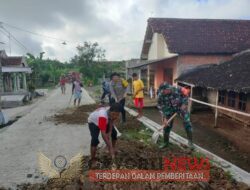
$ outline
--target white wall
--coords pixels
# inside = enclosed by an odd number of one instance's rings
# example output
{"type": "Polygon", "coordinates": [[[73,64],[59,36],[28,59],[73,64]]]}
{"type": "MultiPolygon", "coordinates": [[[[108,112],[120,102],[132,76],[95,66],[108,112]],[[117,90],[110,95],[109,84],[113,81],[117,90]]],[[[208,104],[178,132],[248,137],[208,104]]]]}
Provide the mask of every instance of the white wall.
{"type": "Polygon", "coordinates": [[[158,39],[158,35],[159,34],[155,33],[153,35],[151,44],[149,50],[148,56],[148,60],[152,60],[157,59],[157,49],[158,39]]]}
{"type": "Polygon", "coordinates": [[[177,54],[170,53],[168,50],[168,48],[164,38],[162,34],[154,33],[152,38],[152,42],[150,46],[148,56],[148,60],[152,60],[164,58],[174,55],[176,55],[177,54]]]}

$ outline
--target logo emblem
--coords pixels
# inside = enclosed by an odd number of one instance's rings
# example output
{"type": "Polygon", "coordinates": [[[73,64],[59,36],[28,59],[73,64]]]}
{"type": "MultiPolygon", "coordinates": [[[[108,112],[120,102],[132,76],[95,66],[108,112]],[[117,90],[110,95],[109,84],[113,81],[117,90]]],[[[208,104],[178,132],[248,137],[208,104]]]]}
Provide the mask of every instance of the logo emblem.
{"type": "Polygon", "coordinates": [[[57,167],[59,169],[64,169],[66,167],[67,163],[67,161],[65,157],[61,155],[57,156],[54,160],[54,164],[56,168],[57,167]]]}
{"type": "Polygon", "coordinates": [[[38,163],[39,169],[43,175],[47,176],[49,178],[67,178],[72,179],[79,176],[82,172],[83,158],[83,153],[81,152],[74,156],[70,159],[69,163],[68,163],[66,158],[65,157],[60,155],[55,158],[54,160],[54,164],[55,168],[53,166],[52,161],[41,152],[39,152],[38,155],[38,163]]]}

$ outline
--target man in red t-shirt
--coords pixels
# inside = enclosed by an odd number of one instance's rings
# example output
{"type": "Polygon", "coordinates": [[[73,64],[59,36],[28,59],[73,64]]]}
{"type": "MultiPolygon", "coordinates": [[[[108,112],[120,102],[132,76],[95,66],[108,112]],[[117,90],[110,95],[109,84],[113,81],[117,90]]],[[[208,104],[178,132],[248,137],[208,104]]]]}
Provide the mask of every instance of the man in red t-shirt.
{"type": "Polygon", "coordinates": [[[91,166],[95,165],[96,161],[96,155],[97,145],[99,144],[99,140],[98,138],[100,131],[102,136],[102,137],[107,146],[110,154],[113,160],[115,156],[114,151],[114,150],[117,138],[117,132],[114,127],[114,121],[115,121],[119,118],[120,112],[120,104],[118,103],[113,103],[110,108],[108,107],[101,107],[91,113],[88,119],[88,123],[91,136],[91,149],[90,147],[91,153],[91,166]],[[111,142],[110,140],[110,135],[112,140],[111,142]]]}
{"type": "Polygon", "coordinates": [[[66,89],[65,84],[66,86],[66,80],[64,76],[61,76],[60,81],[60,85],[62,93],[63,94],[65,94],[66,89]]]}

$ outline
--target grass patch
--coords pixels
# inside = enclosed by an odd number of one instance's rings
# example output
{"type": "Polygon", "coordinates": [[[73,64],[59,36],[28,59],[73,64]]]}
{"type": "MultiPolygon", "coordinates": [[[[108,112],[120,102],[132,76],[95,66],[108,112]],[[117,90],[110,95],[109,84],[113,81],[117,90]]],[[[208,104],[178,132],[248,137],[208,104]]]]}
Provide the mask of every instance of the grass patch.
{"type": "Polygon", "coordinates": [[[199,159],[207,157],[203,154],[203,153],[195,151],[193,151],[192,154],[192,156],[198,158],[199,159]]]}
{"type": "Polygon", "coordinates": [[[231,181],[234,180],[233,177],[233,175],[229,172],[231,171],[225,171],[225,175],[227,178],[227,179],[231,181]]]}
{"type": "Polygon", "coordinates": [[[123,133],[122,138],[129,140],[134,140],[142,142],[148,145],[151,145],[152,144],[151,139],[153,133],[147,128],[142,124],[141,125],[136,127],[137,128],[130,128],[123,130],[123,133]]]}

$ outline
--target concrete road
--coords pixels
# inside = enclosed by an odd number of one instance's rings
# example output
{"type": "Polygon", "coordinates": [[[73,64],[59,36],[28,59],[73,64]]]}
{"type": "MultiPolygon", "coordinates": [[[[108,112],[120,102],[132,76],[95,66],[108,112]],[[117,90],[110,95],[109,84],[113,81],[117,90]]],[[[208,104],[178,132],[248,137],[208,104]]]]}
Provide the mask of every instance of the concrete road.
{"type": "MultiPolygon", "coordinates": [[[[60,89],[57,89],[50,93],[46,99],[38,103],[34,109],[30,112],[13,124],[0,131],[0,186],[9,187],[14,188],[16,184],[31,182],[29,183],[41,182],[43,179],[38,169],[37,158],[37,154],[39,151],[43,152],[46,156],[52,160],[59,155],[65,156],[68,161],[75,155],[81,151],[85,154],[89,154],[89,148],[90,138],[87,125],[77,125],[72,126],[64,124],[56,125],[52,122],[46,120],[46,118],[51,116],[60,110],[68,107],[69,99],[70,101],[71,91],[70,86],[67,86],[66,95],[61,95],[60,89]]],[[[83,90],[82,104],[89,104],[94,102],[85,90],[83,90]]],[[[73,106],[73,100],[70,105],[73,106]]]]}

